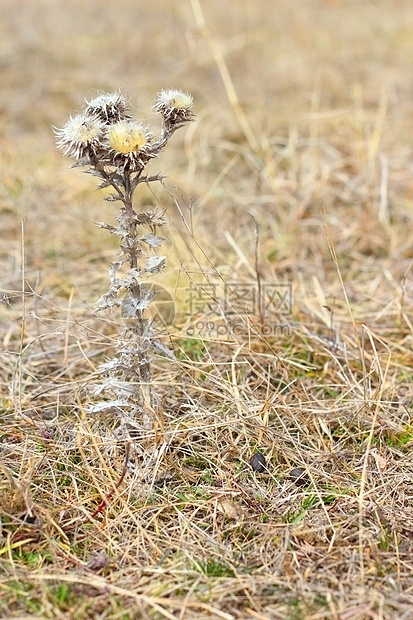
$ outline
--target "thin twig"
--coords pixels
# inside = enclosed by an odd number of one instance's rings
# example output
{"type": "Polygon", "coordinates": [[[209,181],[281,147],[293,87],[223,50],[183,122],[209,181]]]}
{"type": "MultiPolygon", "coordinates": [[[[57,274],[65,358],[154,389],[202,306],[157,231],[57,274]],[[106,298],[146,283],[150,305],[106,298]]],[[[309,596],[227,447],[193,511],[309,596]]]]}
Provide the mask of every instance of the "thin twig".
{"type": "Polygon", "coordinates": [[[125,462],[119,479],[112,490],[108,493],[95,510],[92,515],[86,518],[83,522],[84,524],[90,522],[94,518],[101,512],[102,512],[121,485],[122,484],[127,472],[128,465],[130,454],[130,445],[131,443],[129,439],[126,444],[125,462]]]}

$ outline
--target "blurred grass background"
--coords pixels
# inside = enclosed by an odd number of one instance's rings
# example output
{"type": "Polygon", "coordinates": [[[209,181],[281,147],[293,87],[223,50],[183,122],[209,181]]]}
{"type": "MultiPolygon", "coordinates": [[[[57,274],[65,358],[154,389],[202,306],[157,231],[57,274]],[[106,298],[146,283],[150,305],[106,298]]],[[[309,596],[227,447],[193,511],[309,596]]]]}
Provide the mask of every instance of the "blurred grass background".
{"type": "Polygon", "coordinates": [[[411,387],[413,283],[412,273],[413,163],[413,6],[409,0],[226,0],[151,0],[35,0],[1,0],[0,41],[0,288],[2,435],[6,467],[0,491],[5,518],[0,563],[5,576],[0,584],[9,595],[1,610],[3,617],[24,613],[63,618],[262,618],[408,619],[411,615],[411,459],[413,391],[411,387]],[[107,289],[107,268],[117,254],[116,241],[94,225],[95,221],[113,222],[115,205],[104,202],[91,177],[83,174],[56,150],[51,125],[59,127],[99,91],[120,90],[131,98],[138,119],[158,123],[149,105],[162,88],[179,88],[193,94],[198,120],[177,134],[150,170],[167,175],[166,186],[182,207],[182,217],[169,193],[161,187],[141,191],[142,202],[165,207],[170,218],[168,267],[163,279],[183,305],[185,278],[201,278],[214,269],[230,281],[255,281],[255,221],[259,230],[259,271],[266,282],[292,282],[294,298],[290,337],[245,345],[240,365],[232,344],[180,341],[185,353],[179,394],[167,393],[167,430],[175,437],[186,402],[188,440],[178,458],[164,453],[160,474],[172,470],[176,478],[158,491],[132,482],[100,525],[86,530],[82,521],[113,486],[123,465],[123,452],[111,451],[111,430],[85,414],[77,386],[107,349],[101,321],[91,318],[95,300],[107,289]],[[312,496],[285,481],[289,465],[307,466],[318,485],[312,496]],[[247,462],[256,446],[264,447],[275,476],[258,479],[246,472],[247,462]],[[32,533],[21,515],[31,505],[45,524],[34,543],[19,544],[32,533]],[[82,573],[92,553],[106,552],[114,559],[93,575],[82,573]],[[334,334],[348,347],[346,355],[315,338],[334,334]],[[366,456],[373,444],[379,450],[375,470],[366,456]],[[40,579],[33,591],[24,590],[27,579],[40,579]],[[56,415],[59,420],[52,429],[43,421],[56,415]],[[200,395],[190,410],[188,393],[200,395]],[[22,295],[22,259],[27,298],[22,295]],[[345,298],[333,252],[347,293],[345,298]],[[61,589],[67,582],[78,590],[61,589]]]}
{"type": "Polygon", "coordinates": [[[195,95],[198,123],[182,132],[153,168],[162,171],[189,201],[193,200],[197,229],[223,251],[224,261],[229,247],[223,236],[226,227],[244,241],[252,236],[251,209],[276,242],[278,258],[292,261],[307,257],[313,243],[311,217],[318,218],[323,203],[341,230],[357,220],[363,227],[354,229],[352,247],[389,243],[371,220],[379,210],[380,152],[386,156],[394,193],[400,208],[391,213],[394,220],[408,219],[413,189],[410,158],[413,138],[412,81],[410,75],[412,12],[409,2],[312,1],[303,3],[282,1],[269,9],[266,1],[202,2],[206,23],[223,55],[248,122],[259,147],[251,153],[205,38],[198,29],[190,2],[104,2],[2,1],[0,62],[2,78],[1,113],[1,212],[5,242],[2,249],[5,283],[14,278],[21,237],[20,217],[25,218],[27,268],[45,271],[50,266],[73,286],[82,270],[80,263],[110,245],[110,240],[94,230],[91,221],[110,218],[114,210],[89,191],[94,187],[91,179],[69,169],[70,162],[55,151],[51,125],[62,126],[70,113],[80,109],[84,98],[91,98],[100,90],[120,90],[130,96],[139,118],[153,120],[150,104],[160,88],[173,87],[184,89],[195,95]],[[342,204],[348,205],[352,223],[340,209],[342,204]]]}

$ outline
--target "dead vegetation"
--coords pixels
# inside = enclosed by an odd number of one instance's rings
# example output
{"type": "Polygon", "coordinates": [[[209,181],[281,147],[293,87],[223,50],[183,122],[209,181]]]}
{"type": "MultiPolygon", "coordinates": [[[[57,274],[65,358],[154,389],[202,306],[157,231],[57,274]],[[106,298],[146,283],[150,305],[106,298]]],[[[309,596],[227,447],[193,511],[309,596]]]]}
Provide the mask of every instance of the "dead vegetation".
{"type": "Polygon", "coordinates": [[[3,240],[0,252],[2,279],[0,374],[0,617],[164,619],[168,618],[394,620],[412,617],[413,461],[412,314],[413,89],[411,79],[413,9],[407,1],[281,1],[272,9],[266,1],[234,3],[202,1],[203,17],[196,2],[81,2],[4,0],[0,45],[2,71],[0,211],[3,240]],[[154,433],[135,434],[127,445],[116,433],[116,419],[88,412],[99,365],[109,356],[118,330],[119,316],[94,316],[94,304],[104,290],[117,242],[95,228],[93,221],[111,221],[112,208],[93,193],[93,180],[72,170],[56,151],[50,125],[62,125],[82,93],[119,89],[142,103],[166,84],[193,93],[198,121],[179,135],[161,160],[167,188],[141,191],[142,203],[166,208],[170,221],[167,265],[160,282],[174,295],[176,315],[167,335],[178,361],[155,359],[153,377],[162,400],[154,433]],[[266,471],[255,471],[249,462],[258,451],[265,459],[266,471]],[[254,296],[267,285],[264,307],[254,296]]]}

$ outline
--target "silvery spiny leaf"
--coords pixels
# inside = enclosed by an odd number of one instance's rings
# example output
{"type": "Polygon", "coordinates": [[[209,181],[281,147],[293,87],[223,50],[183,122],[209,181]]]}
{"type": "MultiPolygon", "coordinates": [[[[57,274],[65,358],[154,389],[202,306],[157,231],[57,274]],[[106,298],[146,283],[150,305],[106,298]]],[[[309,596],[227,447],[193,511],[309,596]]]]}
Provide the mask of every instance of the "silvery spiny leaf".
{"type": "Polygon", "coordinates": [[[112,187],[112,183],[108,180],[105,180],[97,186],[97,188],[98,190],[107,188],[108,187],[112,187]]]}
{"type": "Polygon", "coordinates": [[[109,231],[109,232],[113,234],[118,233],[119,235],[119,231],[120,229],[104,222],[95,222],[95,225],[103,229],[105,229],[109,231]]]}
{"type": "MultiPolygon", "coordinates": [[[[128,405],[128,403],[120,400],[115,400],[111,401],[104,401],[93,405],[88,408],[91,413],[98,413],[102,411],[106,410],[110,408],[120,408],[124,406],[128,405]]],[[[107,385],[103,385],[99,393],[106,389],[107,389],[107,385]]],[[[96,392],[95,395],[99,395],[96,392]]]]}
{"type": "Polygon", "coordinates": [[[160,174],[149,176],[140,176],[138,175],[140,174],[136,175],[131,183],[131,186],[132,190],[135,190],[138,184],[141,183],[148,183],[155,182],[157,181],[162,182],[163,179],[166,178],[165,176],[160,174]]]}
{"type": "Polygon", "coordinates": [[[145,272],[153,273],[154,274],[159,272],[165,265],[166,258],[165,256],[161,256],[159,257],[155,256],[149,258],[144,269],[145,272]]]}
{"type": "Polygon", "coordinates": [[[123,201],[122,197],[118,195],[114,194],[111,194],[111,195],[104,197],[104,200],[108,202],[123,201]]]}
{"type": "Polygon", "coordinates": [[[137,312],[141,312],[147,308],[151,302],[153,298],[154,294],[149,292],[148,294],[139,299],[134,299],[129,297],[123,300],[122,305],[122,315],[126,318],[132,317],[136,316],[137,312]]]}
{"type": "Polygon", "coordinates": [[[161,246],[161,245],[164,240],[164,239],[152,233],[147,233],[141,237],[141,240],[146,243],[152,248],[161,246]]]}
{"type": "MultiPolygon", "coordinates": [[[[86,165],[90,165],[90,157],[88,156],[86,156],[78,160],[71,166],[72,168],[81,167],[86,165]]],[[[92,169],[89,170],[84,172],[93,174],[92,169]]]]}

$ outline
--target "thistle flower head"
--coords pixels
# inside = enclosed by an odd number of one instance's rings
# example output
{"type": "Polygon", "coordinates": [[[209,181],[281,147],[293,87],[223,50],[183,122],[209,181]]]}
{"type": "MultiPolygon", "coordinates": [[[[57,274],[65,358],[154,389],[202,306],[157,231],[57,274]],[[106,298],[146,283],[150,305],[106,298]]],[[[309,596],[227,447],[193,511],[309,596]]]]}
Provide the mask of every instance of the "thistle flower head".
{"type": "Polygon", "coordinates": [[[152,134],[144,125],[132,119],[118,121],[109,127],[107,136],[108,144],[111,150],[111,155],[115,164],[123,168],[128,164],[132,171],[140,169],[144,167],[150,158],[154,156],[151,150],[151,142],[152,134]]]}
{"type": "Polygon", "coordinates": [[[62,149],[64,156],[70,156],[78,159],[96,152],[97,149],[101,146],[104,128],[103,123],[97,118],[89,116],[86,114],[79,114],[74,117],[70,117],[70,119],[62,129],[52,128],[58,140],[57,147],[62,149]]]}
{"type": "Polygon", "coordinates": [[[155,111],[161,113],[166,121],[168,121],[173,124],[187,122],[193,120],[194,116],[194,109],[193,98],[191,95],[180,90],[171,89],[167,89],[159,92],[154,103],[153,108],[155,111]]]}
{"type": "Polygon", "coordinates": [[[101,120],[102,121],[107,124],[113,123],[125,118],[129,118],[127,113],[129,110],[129,101],[117,91],[113,93],[102,93],[97,97],[90,101],[86,101],[86,113],[101,120]]]}

